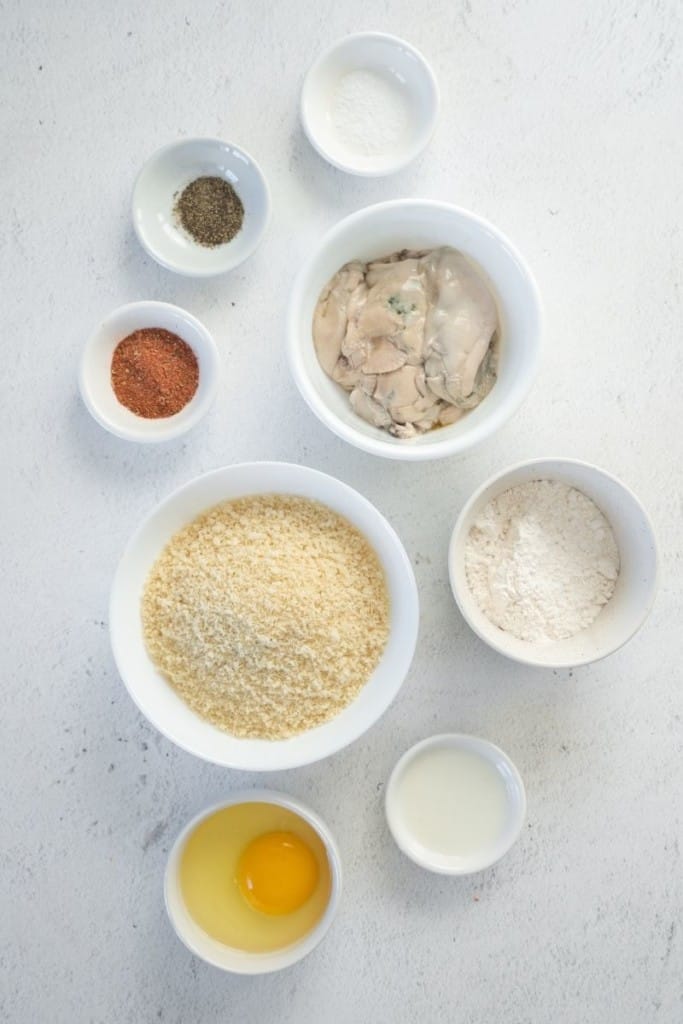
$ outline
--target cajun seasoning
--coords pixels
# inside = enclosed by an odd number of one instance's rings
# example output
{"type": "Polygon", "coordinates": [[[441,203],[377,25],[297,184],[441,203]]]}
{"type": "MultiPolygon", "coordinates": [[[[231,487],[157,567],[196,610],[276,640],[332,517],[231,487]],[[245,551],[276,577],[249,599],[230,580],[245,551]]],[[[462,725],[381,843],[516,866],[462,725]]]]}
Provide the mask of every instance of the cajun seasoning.
{"type": "Polygon", "coordinates": [[[234,238],[242,227],[244,216],[244,208],[242,202],[231,184],[223,178],[215,176],[204,176],[196,179],[186,186],[177,199],[173,210],[181,225],[198,244],[208,247],[215,247],[228,242],[234,238]]]}
{"type": "Polygon", "coordinates": [[[192,398],[197,390],[199,378],[198,360],[191,347],[176,334],[161,328],[142,328],[122,339],[114,350],[111,367],[111,383],[116,396],[120,403],[140,417],[151,419],[170,417],[179,412],[192,398]]]}

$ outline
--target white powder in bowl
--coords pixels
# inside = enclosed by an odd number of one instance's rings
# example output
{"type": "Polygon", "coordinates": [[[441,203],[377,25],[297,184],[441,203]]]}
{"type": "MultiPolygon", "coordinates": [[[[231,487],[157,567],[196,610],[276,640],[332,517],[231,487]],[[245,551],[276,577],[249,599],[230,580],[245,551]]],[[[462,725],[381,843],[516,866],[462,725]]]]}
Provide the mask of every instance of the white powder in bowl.
{"type": "Polygon", "coordinates": [[[399,85],[389,77],[369,70],[359,69],[343,75],[336,85],[331,104],[331,122],[337,137],[344,147],[359,154],[370,156],[389,152],[404,140],[409,130],[409,111],[407,101],[399,85]]]}
{"type": "Polygon", "coordinates": [[[468,584],[476,602],[489,620],[500,628],[520,639],[532,642],[550,642],[571,637],[590,625],[613,594],[620,568],[619,551],[610,525],[595,503],[579,490],[555,480],[540,480],[521,484],[506,491],[489,502],[470,529],[465,552],[465,565],[468,584]]]}

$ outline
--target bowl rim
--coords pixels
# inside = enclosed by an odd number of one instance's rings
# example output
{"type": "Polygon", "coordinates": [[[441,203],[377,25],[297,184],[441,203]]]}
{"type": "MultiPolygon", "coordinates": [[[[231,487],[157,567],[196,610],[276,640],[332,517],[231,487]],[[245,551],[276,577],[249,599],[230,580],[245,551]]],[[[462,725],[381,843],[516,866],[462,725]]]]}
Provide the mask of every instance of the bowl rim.
{"type": "MultiPolygon", "coordinates": [[[[137,300],[117,307],[102,319],[90,334],[82,351],[78,369],[78,388],[84,404],[95,421],[112,435],[124,440],[145,444],[158,444],[176,439],[191,430],[206,414],[217,396],[220,380],[221,366],[218,348],[211,332],[198,318],[180,306],[160,300],[137,300]],[[153,436],[134,426],[117,423],[103,412],[93,395],[90,385],[91,375],[87,369],[88,357],[96,347],[105,328],[114,326],[119,319],[129,313],[160,310],[167,315],[171,313],[193,329],[203,341],[201,354],[190,341],[186,341],[196,356],[201,355],[205,361],[204,372],[208,378],[205,394],[190,413],[183,415],[185,407],[168,420],[166,427],[153,436]]],[[[155,420],[156,424],[163,424],[163,418],[155,420]]]]}
{"type": "Polygon", "coordinates": [[[390,33],[375,31],[361,31],[340,37],[324,49],[308,68],[301,89],[299,103],[300,118],[306,137],[316,152],[332,166],[344,172],[358,177],[377,178],[392,175],[403,169],[416,159],[430,143],[436,127],[440,105],[440,92],[437,79],[429,62],[417,48],[402,38],[390,33]],[[401,48],[411,54],[429,86],[430,94],[429,116],[421,127],[414,143],[403,151],[403,155],[380,169],[362,169],[352,163],[340,160],[331,155],[318,140],[309,116],[308,103],[314,80],[329,59],[340,49],[361,40],[380,40],[401,48]]]}
{"type": "Polygon", "coordinates": [[[461,877],[474,874],[487,869],[495,864],[505,856],[518,840],[526,818],[527,806],[526,790],[520,773],[513,761],[500,747],[488,740],[472,734],[457,732],[445,732],[424,738],[407,749],[394,765],[387,784],[384,803],[387,823],[393,839],[400,850],[417,865],[436,874],[461,877]],[[508,843],[495,850],[494,856],[476,858],[472,856],[476,866],[466,868],[450,867],[432,861],[417,844],[411,847],[395,828],[398,813],[396,791],[399,778],[406,767],[421,751],[442,746],[446,746],[475,751],[483,756],[490,763],[494,764],[503,761],[514,781],[516,798],[507,800],[507,805],[513,822],[508,843]]]}
{"type": "Polygon", "coordinates": [[[331,226],[298,271],[293,284],[287,311],[287,350],[290,370],[300,393],[310,409],[324,425],[340,438],[355,447],[370,454],[399,461],[428,461],[451,456],[467,451],[488,438],[512,418],[527,397],[536,379],[540,363],[544,322],[543,306],[538,285],[529,265],[518,249],[503,232],[485,218],[464,208],[441,200],[403,198],[388,200],[356,210],[331,226]],[[318,395],[305,369],[301,351],[303,344],[298,321],[307,283],[323,250],[332,246],[340,235],[371,217],[386,210],[401,210],[416,207],[453,214],[473,224],[502,243],[521,268],[527,287],[536,328],[529,335],[532,345],[529,357],[529,367],[524,378],[517,380],[514,390],[478,427],[474,439],[466,433],[420,445],[399,445],[383,439],[367,435],[341,420],[318,395]]]}
{"type": "MultiPolygon", "coordinates": [[[[543,456],[515,463],[492,475],[473,492],[457,516],[450,538],[447,557],[450,586],[457,606],[464,620],[476,635],[491,648],[508,659],[530,667],[545,669],[573,668],[597,662],[621,649],[633,638],[647,620],[656,600],[660,574],[660,549],[653,523],[647,511],[635,493],[622,481],[611,473],[592,463],[578,459],[555,456],[543,456]],[[455,550],[473,507],[485,491],[518,471],[553,464],[576,466],[607,479],[633,502],[639,511],[647,528],[649,541],[652,547],[654,570],[652,575],[648,599],[643,606],[639,619],[630,631],[616,644],[596,654],[574,659],[549,662],[534,657],[532,653],[527,657],[511,652],[497,635],[485,635],[471,617],[460,596],[462,588],[467,586],[466,578],[455,571],[455,550]]],[[[504,635],[493,623],[492,628],[504,635]]],[[[547,478],[554,479],[552,471],[547,478]]]]}
{"type": "MultiPolygon", "coordinates": [[[[264,173],[258,161],[241,145],[211,136],[194,136],[187,138],[178,139],[165,144],[153,151],[140,167],[135,177],[132,189],[130,203],[131,217],[135,234],[144,251],[158,264],[166,269],[185,277],[199,279],[207,279],[227,273],[246,262],[261,243],[270,223],[272,208],[270,189],[264,173]],[[263,223],[250,245],[239,259],[225,260],[215,268],[198,269],[185,266],[173,260],[167,259],[153,247],[140,227],[136,214],[138,189],[143,177],[158,160],[170,153],[196,144],[208,144],[236,151],[245,157],[253,169],[256,181],[258,181],[262,195],[263,223]]],[[[226,257],[229,250],[223,250],[226,257]]]]}
{"type": "MultiPolygon", "coordinates": [[[[304,802],[288,794],[267,788],[237,790],[225,798],[198,812],[180,831],[174,841],[167,857],[163,881],[164,904],[169,921],[177,937],[192,954],[219,969],[231,974],[254,975],[276,972],[294,964],[305,957],[316,948],[326,935],[338,911],[343,888],[343,876],[340,852],[335,837],[326,822],[304,802]],[[187,841],[199,824],[215,813],[238,804],[253,803],[269,803],[286,808],[299,816],[313,828],[323,843],[329,864],[331,885],[329,898],[324,913],[314,927],[300,939],[282,949],[259,953],[234,949],[236,957],[243,960],[243,964],[228,967],[216,958],[204,953],[184,930],[180,918],[176,915],[171,895],[172,887],[176,885],[179,861],[187,841]]],[[[225,946],[226,951],[234,948],[225,946]]],[[[183,902],[179,893],[177,899],[183,902]]]]}
{"type": "MultiPolygon", "coordinates": [[[[398,696],[407,678],[414,658],[419,632],[420,617],[419,594],[412,564],[399,535],[389,521],[370,500],[350,485],[331,474],[303,465],[274,460],[258,460],[225,465],[195,476],[176,488],[154,506],[141,520],[125,545],[111,584],[108,614],[110,644],[118,674],[126,690],[141,714],[162,735],[177,747],[205,762],[240,771],[265,772],[283,771],[316,763],[339,752],[352,744],[377,724],[398,696]],[[293,754],[287,751],[287,740],[270,740],[272,750],[278,744],[282,744],[279,758],[266,765],[245,764],[233,755],[217,759],[195,745],[178,738],[177,731],[163,722],[143,704],[122,668],[118,651],[125,631],[118,612],[120,582],[132,554],[141,537],[158,514],[200,482],[227,472],[256,468],[269,470],[294,470],[296,474],[332,480],[335,486],[351,495],[355,504],[368,510],[381,524],[392,544],[392,556],[408,585],[403,591],[410,620],[409,652],[404,671],[395,675],[392,683],[384,688],[385,697],[374,712],[354,725],[327,746],[323,753],[293,754]]],[[[272,490],[267,493],[288,494],[296,491],[272,490]]],[[[314,498],[329,507],[334,508],[325,498],[314,498]]],[[[196,714],[188,707],[188,714],[196,714]]]]}

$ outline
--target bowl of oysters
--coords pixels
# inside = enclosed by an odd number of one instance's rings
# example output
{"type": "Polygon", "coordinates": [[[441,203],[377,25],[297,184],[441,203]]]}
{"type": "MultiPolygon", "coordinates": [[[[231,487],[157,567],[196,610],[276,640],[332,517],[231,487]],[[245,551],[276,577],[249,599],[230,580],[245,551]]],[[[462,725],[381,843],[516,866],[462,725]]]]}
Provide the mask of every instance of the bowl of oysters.
{"type": "Polygon", "coordinates": [[[327,233],[299,271],[290,298],[287,329],[290,367],[300,392],[315,415],[338,436],[370,454],[407,461],[436,459],[465,451],[494,433],[518,410],[533,382],[539,362],[542,313],[537,285],[523,257],[503,233],[479,216],[445,202],[405,199],[372,205],[346,217],[327,233]]]}

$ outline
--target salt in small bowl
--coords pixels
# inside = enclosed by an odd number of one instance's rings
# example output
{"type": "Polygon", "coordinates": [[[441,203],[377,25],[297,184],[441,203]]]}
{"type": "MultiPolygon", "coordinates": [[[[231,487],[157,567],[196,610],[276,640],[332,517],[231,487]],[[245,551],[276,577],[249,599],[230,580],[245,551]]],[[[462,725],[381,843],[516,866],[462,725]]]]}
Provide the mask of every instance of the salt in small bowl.
{"type": "Polygon", "coordinates": [[[336,42],[319,56],[308,71],[303,85],[300,102],[300,116],[305,133],[315,150],[333,166],[352,174],[371,177],[395,173],[414,160],[427,145],[434,131],[439,107],[439,94],[436,79],[426,59],[410,44],[394,36],[376,32],[365,32],[348,36],[336,42]],[[345,76],[358,70],[374,74],[402,100],[406,116],[406,126],[400,137],[381,152],[361,152],[345,143],[335,128],[334,113],[335,94],[345,76]]]}

